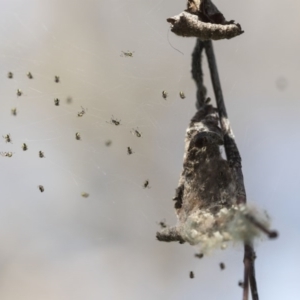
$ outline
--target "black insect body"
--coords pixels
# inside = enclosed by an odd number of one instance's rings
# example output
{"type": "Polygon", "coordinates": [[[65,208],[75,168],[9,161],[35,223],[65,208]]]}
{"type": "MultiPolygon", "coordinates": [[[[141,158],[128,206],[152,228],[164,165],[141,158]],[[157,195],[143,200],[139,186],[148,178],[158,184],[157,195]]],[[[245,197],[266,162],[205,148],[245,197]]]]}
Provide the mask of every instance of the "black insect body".
{"type": "Polygon", "coordinates": [[[107,140],[105,143],[105,144],[108,148],[112,143],[112,141],[111,140],[107,140]]]}
{"type": "Polygon", "coordinates": [[[44,186],[40,185],[38,187],[40,191],[40,192],[44,192],[44,186]]]}
{"type": "Polygon", "coordinates": [[[13,155],[13,153],[11,152],[0,152],[1,155],[5,157],[12,157],[13,155]]]}
{"type": "Polygon", "coordinates": [[[28,149],[28,147],[26,143],[23,143],[22,146],[23,151],[27,151],[28,149]]]}
{"type": "Polygon", "coordinates": [[[59,76],[55,76],[54,79],[55,82],[58,83],[60,82],[60,77],[59,76]]]}
{"type": "Polygon", "coordinates": [[[167,226],[165,222],[166,221],[160,221],[159,224],[161,228],[166,228],[167,226]]]}
{"type": "Polygon", "coordinates": [[[27,76],[29,79],[33,79],[33,77],[30,71],[29,73],[28,71],[27,76]]]}
{"type": "Polygon", "coordinates": [[[134,153],[135,152],[133,152],[131,147],[127,147],[127,154],[130,155],[134,153]]]}
{"type": "Polygon", "coordinates": [[[44,152],[43,151],[39,151],[39,156],[40,158],[44,158],[45,156],[44,157],[44,152]]]}
{"type": "Polygon", "coordinates": [[[122,51],[123,55],[122,53],[122,56],[127,57],[133,57],[133,53],[135,52],[127,51],[122,51]]]}
{"type": "Polygon", "coordinates": [[[199,253],[195,254],[195,258],[196,257],[200,259],[203,258],[204,254],[202,253],[199,253]]]}
{"type": "Polygon", "coordinates": [[[219,265],[221,270],[224,270],[225,269],[225,265],[222,261],[219,265]]]}
{"type": "Polygon", "coordinates": [[[165,90],[162,92],[162,97],[165,99],[167,99],[168,94],[167,93],[165,90]]]}
{"type": "Polygon", "coordinates": [[[10,79],[14,78],[13,77],[13,73],[12,72],[8,72],[7,78],[8,77],[10,79]]]}
{"type": "Polygon", "coordinates": [[[116,126],[119,126],[121,123],[120,124],[121,120],[116,119],[112,116],[111,120],[109,121],[111,122],[107,122],[116,126]]]}
{"type": "Polygon", "coordinates": [[[2,137],[4,138],[6,143],[11,143],[11,139],[10,134],[6,134],[6,135],[2,137]]]}
{"type": "Polygon", "coordinates": [[[194,277],[194,275],[193,271],[190,271],[189,276],[192,280],[194,277]]]}
{"type": "Polygon", "coordinates": [[[131,132],[133,134],[137,137],[140,137],[138,138],[142,137],[142,133],[137,129],[139,128],[135,129],[132,129],[131,132]]]}
{"type": "Polygon", "coordinates": [[[78,112],[77,116],[80,117],[82,117],[86,112],[84,108],[82,106],[81,108],[83,109],[79,112],[78,112]]]}
{"type": "Polygon", "coordinates": [[[17,108],[12,108],[11,110],[11,114],[14,116],[18,115],[17,114],[17,108]]]}
{"type": "Polygon", "coordinates": [[[143,185],[144,188],[150,188],[149,184],[149,180],[146,180],[143,185]]]}
{"type": "Polygon", "coordinates": [[[61,101],[57,98],[55,98],[54,101],[55,106],[59,106],[60,102],[61,101]]]}
{"type": "Polygon", "coordinates": [[[76,132],[75,136],[76,140],[81,140],[81,136],[79,132],[76,132]]]}

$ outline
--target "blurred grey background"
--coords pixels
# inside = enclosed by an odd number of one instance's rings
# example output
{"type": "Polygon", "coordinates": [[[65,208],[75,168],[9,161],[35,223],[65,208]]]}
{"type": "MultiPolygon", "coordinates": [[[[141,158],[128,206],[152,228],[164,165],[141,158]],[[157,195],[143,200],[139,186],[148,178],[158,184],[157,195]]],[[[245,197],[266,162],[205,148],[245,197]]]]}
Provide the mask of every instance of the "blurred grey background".
{"type": "MultiPolygon", "coordinates": [[[[0,230],[0,299],[7,300],[158,299],[241,299],[242,290],[237,284],[243,273],[243,253],[241,245],[213,253],[199,261],[194,256],[198,249],[187,245],[160,243],[154,238],[160,221],[165,219],[168,224],[176,223],[172,200],[182,166],[184,132],[195,110],[195,86],[190,75],[190,65],[195,39],[175,37],[165,19],[185,10],[185,1],[159,0],[155,1],[135,0],[114,1],[0,0],[0,99],[1,103],[0,120],[1,135],[11,134],[12,144],[0,139],[0,150],[14,152],[11,158],[0,156],[1,173],[0,230]],[[109,124],[112,115],[121,121],[120,127],[109,124]],[[134,128],[142,132],[142,137],[138,138],[129,132],[134,128]],[[133,57],[122,57],[122,51],[133,51],[133,57]],[[76,117],[82,106],[87,111],[82,118],[76,117]],[[127,155],[127,146],[133,147],[134,155],[127,155]],[[164,89],[169,93],[165,101],[160,94],[164,89]],[[143,189],[144,180],[149,180],[150,189],[143,189]],[[226,263],[226,270],[220,271],[218,263],[226,263]],[[54,98],[60,98],[60,106],[54,106],[54,98]],[[17,107],[17,116],[10,115],[13,107],[17,107]],[[45,192],[41,194],[37,185],[44,185],[45,192]],[[80,132],[81,142],[75,139],[75,132],[80,132]],[[60,76],[60,83],[54,83],[54,75],[60,76]],[[28,151],[21,151],[24,141],[28,146],[28,151]],[[179,91],[185,92],[186,99],[180,99],[179,91]],[[82,191],[91,194],[88,198],[81,197],[82,191]],[[189,271],[194,271],[195,279],[189,279],[189,271]],[[22,89],[23,96],[17,97],[16,90],[22,89]],[[9,71],[14,73],[13,79],[6,78],[9,71]],[[45,159],[38,156],[39,150],[44,151],[45,159]],[[30,80],[25,74],[30,71],[34,78],[30,80]]],[[[300,19],[300,5],[298,1],[250,1],[214,1],[228,20],[234,19],[241,24],[245,32],[241,37],[214,43],[225,100],[242,158],[248,201],[268,211],[281,237],[276,240],[257,243],[256,272],[261,299],[299,299],[300,207],[299,153],[300,19]]],[[[212,91],[206,60],[204,59],[205,82],[212,97],[212,91]]]]}

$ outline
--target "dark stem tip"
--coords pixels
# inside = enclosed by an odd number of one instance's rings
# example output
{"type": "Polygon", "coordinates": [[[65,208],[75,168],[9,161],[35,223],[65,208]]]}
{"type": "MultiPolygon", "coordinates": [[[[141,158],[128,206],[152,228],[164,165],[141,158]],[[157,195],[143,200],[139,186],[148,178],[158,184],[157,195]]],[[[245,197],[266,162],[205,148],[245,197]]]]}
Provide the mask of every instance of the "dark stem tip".
{"type": "Polygon", "coordinates": [[[272,239],[274,239],[278,237],[278,232],[276,231],[271,231],[269,234],[269,238],[272,239]]]}

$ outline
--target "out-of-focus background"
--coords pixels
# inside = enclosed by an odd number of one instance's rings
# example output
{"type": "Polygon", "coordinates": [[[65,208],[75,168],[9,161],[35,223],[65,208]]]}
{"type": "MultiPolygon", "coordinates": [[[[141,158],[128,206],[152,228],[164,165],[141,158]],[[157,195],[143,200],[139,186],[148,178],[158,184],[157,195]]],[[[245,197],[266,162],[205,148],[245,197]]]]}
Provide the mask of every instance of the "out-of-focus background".
{"type": "MultiPolygon", "coordinates": [[[[195,39],[175,37],[165,19],[185,10],[185,1],[107,0],[44,0],[10,1],[0,0],[0,6],[0,152],[13,152],[12,158],[0,156],[1,199],[0,204],[0,298],[4,300],[163,299],[241,299],[242,289],[237,285],[243,274],[243,253],[241,245],[214,253],[200,260],[193,256],[198,250],[188,245],[160,243],[154,237],[163,218],[169,224],[176,224],[172,200],[182,166],[184,132],[195,110],[195,86],[190,75],[190,65],[195,39]],[[112,116],[122,123],[118,127],[110,123],[112,116]],[[139,139],[130,132],[135,129],[142,133],[139,139]],[[6,143],[3,137],[10,133],[12,143],[6,143]],[[122,51],[132,51],[133,57],[126,57],[122,51]],[[219,262],[224,262],[227,269],[220,271],[219,262]],[[60,98],[60,106],[54,106],[54,98],[60,98]],[[149,180],[149,188],[143,189],[144,180],[149,180]],[[168,91],[167,99],[162,98],[162,90],[168,91]],[[75,140],[75,132],[80,132],[81,140],[75,140]],[[22,151],[22,143],[27,143],[28,151],[22,151]],[[133,155],[127,155],[127,147],[132,147],[133,155]],[[195,279],[189,279],[189,271],[194,271],[195,279]],[[179,97],[180,90],[187,96],[184,100],[179,97]],[[11,114],[11,108],[17,108],[17,116],[11,114]],[[27,72],[32,72],[33,80],[26,77],[27,72]],[[55,83],[54,75],[61,77],[59,83],[55,83]],[[86,113],[81,117],[76,116],[82,109],[86,113]],[[39,158],[38,151],[44,151],[44,158],[39,158]],[[45,191],[41,194],[38,185],[43,185],[45,191]],[[8,71],[13,73],[12,80],[7,77],[8,71]],[[88,199],[81,196],[84,192],[89,194],[88,199]],[[17,97],[17,89],[23,92],[17,97]]],[[[242,36],[214,43],[227,108],[243,160],[243,169],[249,202],[267,210],[273,221],[272,226],[280,232],[280,238],[274,241],[265,241],[256,245],[257,257],[256,269],[260,299],[299,299],[300,207],[299,199],[300,99],[300,40],[299,1],[222,1],[214,2],[229,20],[234,19],[241,24],[245,32],[242,36]]],[[[206,83],[210,97],[212,92],[206,60],[203,60],[206,83]]]]}

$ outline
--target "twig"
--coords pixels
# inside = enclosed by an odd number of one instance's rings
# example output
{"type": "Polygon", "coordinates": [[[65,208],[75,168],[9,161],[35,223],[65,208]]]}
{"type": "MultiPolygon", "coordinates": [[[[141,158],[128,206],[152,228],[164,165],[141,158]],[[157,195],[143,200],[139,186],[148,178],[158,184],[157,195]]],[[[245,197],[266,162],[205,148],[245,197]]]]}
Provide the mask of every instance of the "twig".
{"type": "MultiPolygon", "coordinates": [[[[219,114],[221,126],[224,134],[224,146],[226,153],[227,159],[230,165],[238,187],[237,193],[238,199],[238,204],[246,204],[246,193],[243,178],[241,159],[234,137],[228,118],[224,101],[215,58],[211,40],[203,42],[206,52],[213,86],[219,114]]],[[[250,286],[253,300],[259,300],[255,275],[255,268],[254,264],[255,256],[253,246],[249,243],[245,243],[244,248],[245,249],[244,256],[244,263],[245,267],[244,276],[244,284],[243,299],[248,300],[248,282],[247,278],[249,278],[250,286]]]]}
{"type": "Polygon", "coordinates": [[[206,98],[206,89],[203,83],[203,79],[202,64],[201,59],[202,61],[202,52],[204,48],[204,46],[200,39],[197,39],[197,40],[192,56],[192,76],[197,86],[197,96],[196,107],[198,111],[204,105],[206,98]]]}
{"type": "Polygon", "coordinates": [[[232,23],[228,24],[214,24],[201,21],[197,15],[191,14],[188,12],[183,12],[166,20],[171,24],[171,31],[177,35],[185,37],[196,37],[202,40],[207,40],[214,39],[212,40],[229,39],[239,35],[243,33],[240,25],[232,23]]]}

